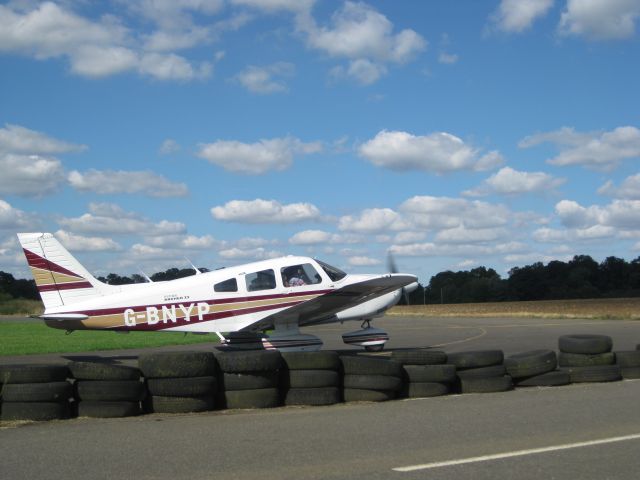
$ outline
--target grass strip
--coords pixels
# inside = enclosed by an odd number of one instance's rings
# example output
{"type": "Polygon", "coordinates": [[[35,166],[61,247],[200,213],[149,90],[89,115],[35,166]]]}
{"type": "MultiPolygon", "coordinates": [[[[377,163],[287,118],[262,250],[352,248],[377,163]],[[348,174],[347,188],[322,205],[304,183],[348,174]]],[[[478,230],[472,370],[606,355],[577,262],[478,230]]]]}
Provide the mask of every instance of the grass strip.
{"type": "Polygon", "coordinates": [[[109,331],[76,331],[68,335],[65,331],[51,328],[39,322],[27,321],[0,321],[0,356],[15,355],[24,355],[50,353],[64,353],[154,347],[172,345],[181,345],[203,343],[218,343],[218,338],[214,335],[186,335],[180,332],[131,332],[127,334],[119,334],[109,331]]]}

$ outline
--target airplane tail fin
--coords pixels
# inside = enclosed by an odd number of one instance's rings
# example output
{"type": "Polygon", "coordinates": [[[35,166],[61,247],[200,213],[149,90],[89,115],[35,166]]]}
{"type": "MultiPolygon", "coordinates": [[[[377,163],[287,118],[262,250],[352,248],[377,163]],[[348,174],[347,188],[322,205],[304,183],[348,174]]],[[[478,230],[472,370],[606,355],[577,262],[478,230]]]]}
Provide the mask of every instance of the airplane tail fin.
{"type": "Polygon", "coordinates": [[[18,237],[43,302],[46,309],[70,305],[109,294],[114,292],[114,287],[100,282],[87,271],[54,237],[51,233],[17,233],[18,237]]]}

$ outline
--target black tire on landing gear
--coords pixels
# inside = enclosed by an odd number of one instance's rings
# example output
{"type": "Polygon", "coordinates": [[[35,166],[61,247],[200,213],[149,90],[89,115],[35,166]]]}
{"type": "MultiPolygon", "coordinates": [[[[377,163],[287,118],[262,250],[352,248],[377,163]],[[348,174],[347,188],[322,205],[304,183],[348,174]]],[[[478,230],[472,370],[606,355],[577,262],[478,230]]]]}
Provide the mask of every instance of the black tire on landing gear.
{"type": "Polygon", "coordinates": [[[370,352],[379,352],[383,351],[384,347],[384,344],[380,344],[382,345],[372,345],[366,346],[364,347],[365,351],[370,352]]]}

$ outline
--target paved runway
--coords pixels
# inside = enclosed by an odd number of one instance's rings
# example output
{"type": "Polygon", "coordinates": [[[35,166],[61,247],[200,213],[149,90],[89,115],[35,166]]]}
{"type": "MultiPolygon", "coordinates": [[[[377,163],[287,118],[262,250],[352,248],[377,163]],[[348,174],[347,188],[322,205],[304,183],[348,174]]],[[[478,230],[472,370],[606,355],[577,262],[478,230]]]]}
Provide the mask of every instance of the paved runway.
{"type": "MultiPolygon", "coordinates": [[[[640,468],[640,434],[640,380],[600,384],[578,384],[564,387],[523,389],[497,394],[456,395],[427,399],[395,401],[382,404],[355,404],[310,408],[282,408],[265,411],[226,411],[187,415],[151,415],[130,419],[80,419],[27,425],[0,429],[0,478],[40,478],[73,480],[82,478],[197,479],[227,478],[232,479],[276,478],[281,479],[418,479],[537,479],[544,478],[593,480],[610,479],[635,479],[640,468]]],[[[504,319],[428,319],[408,317],[386,317],[376,324],[391,333],[390,348],[437,346],[447,351],[501,348],[508,354],[533,349],[557,347],[557,336],[567,333],[601,333],[613,336],[615,350],[633,349],[640,341],[640,322],[611,321],[504,319]]],[[[358,327],[354,325],[316,327],[313,331],[324,339],[326,348],[342,347],[339,334],[358,327]]]]}

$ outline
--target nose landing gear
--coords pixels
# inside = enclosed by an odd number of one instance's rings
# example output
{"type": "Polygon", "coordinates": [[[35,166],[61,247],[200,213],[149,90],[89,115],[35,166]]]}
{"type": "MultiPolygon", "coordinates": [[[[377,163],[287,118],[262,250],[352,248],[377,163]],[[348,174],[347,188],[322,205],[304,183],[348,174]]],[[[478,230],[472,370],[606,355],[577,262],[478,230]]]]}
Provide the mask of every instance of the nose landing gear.
{"type": "Polygon", "coordinates": [[[379,328],[371,327],[370,323],[371,319],[367,319],[362,322],[360,330],[346,333],[342,335],[343,342],[348,345],[363,346],[366,351],[375,352],[383,351],[384,346],[389,339],[389,336],[387,332],[379,328]]]}

